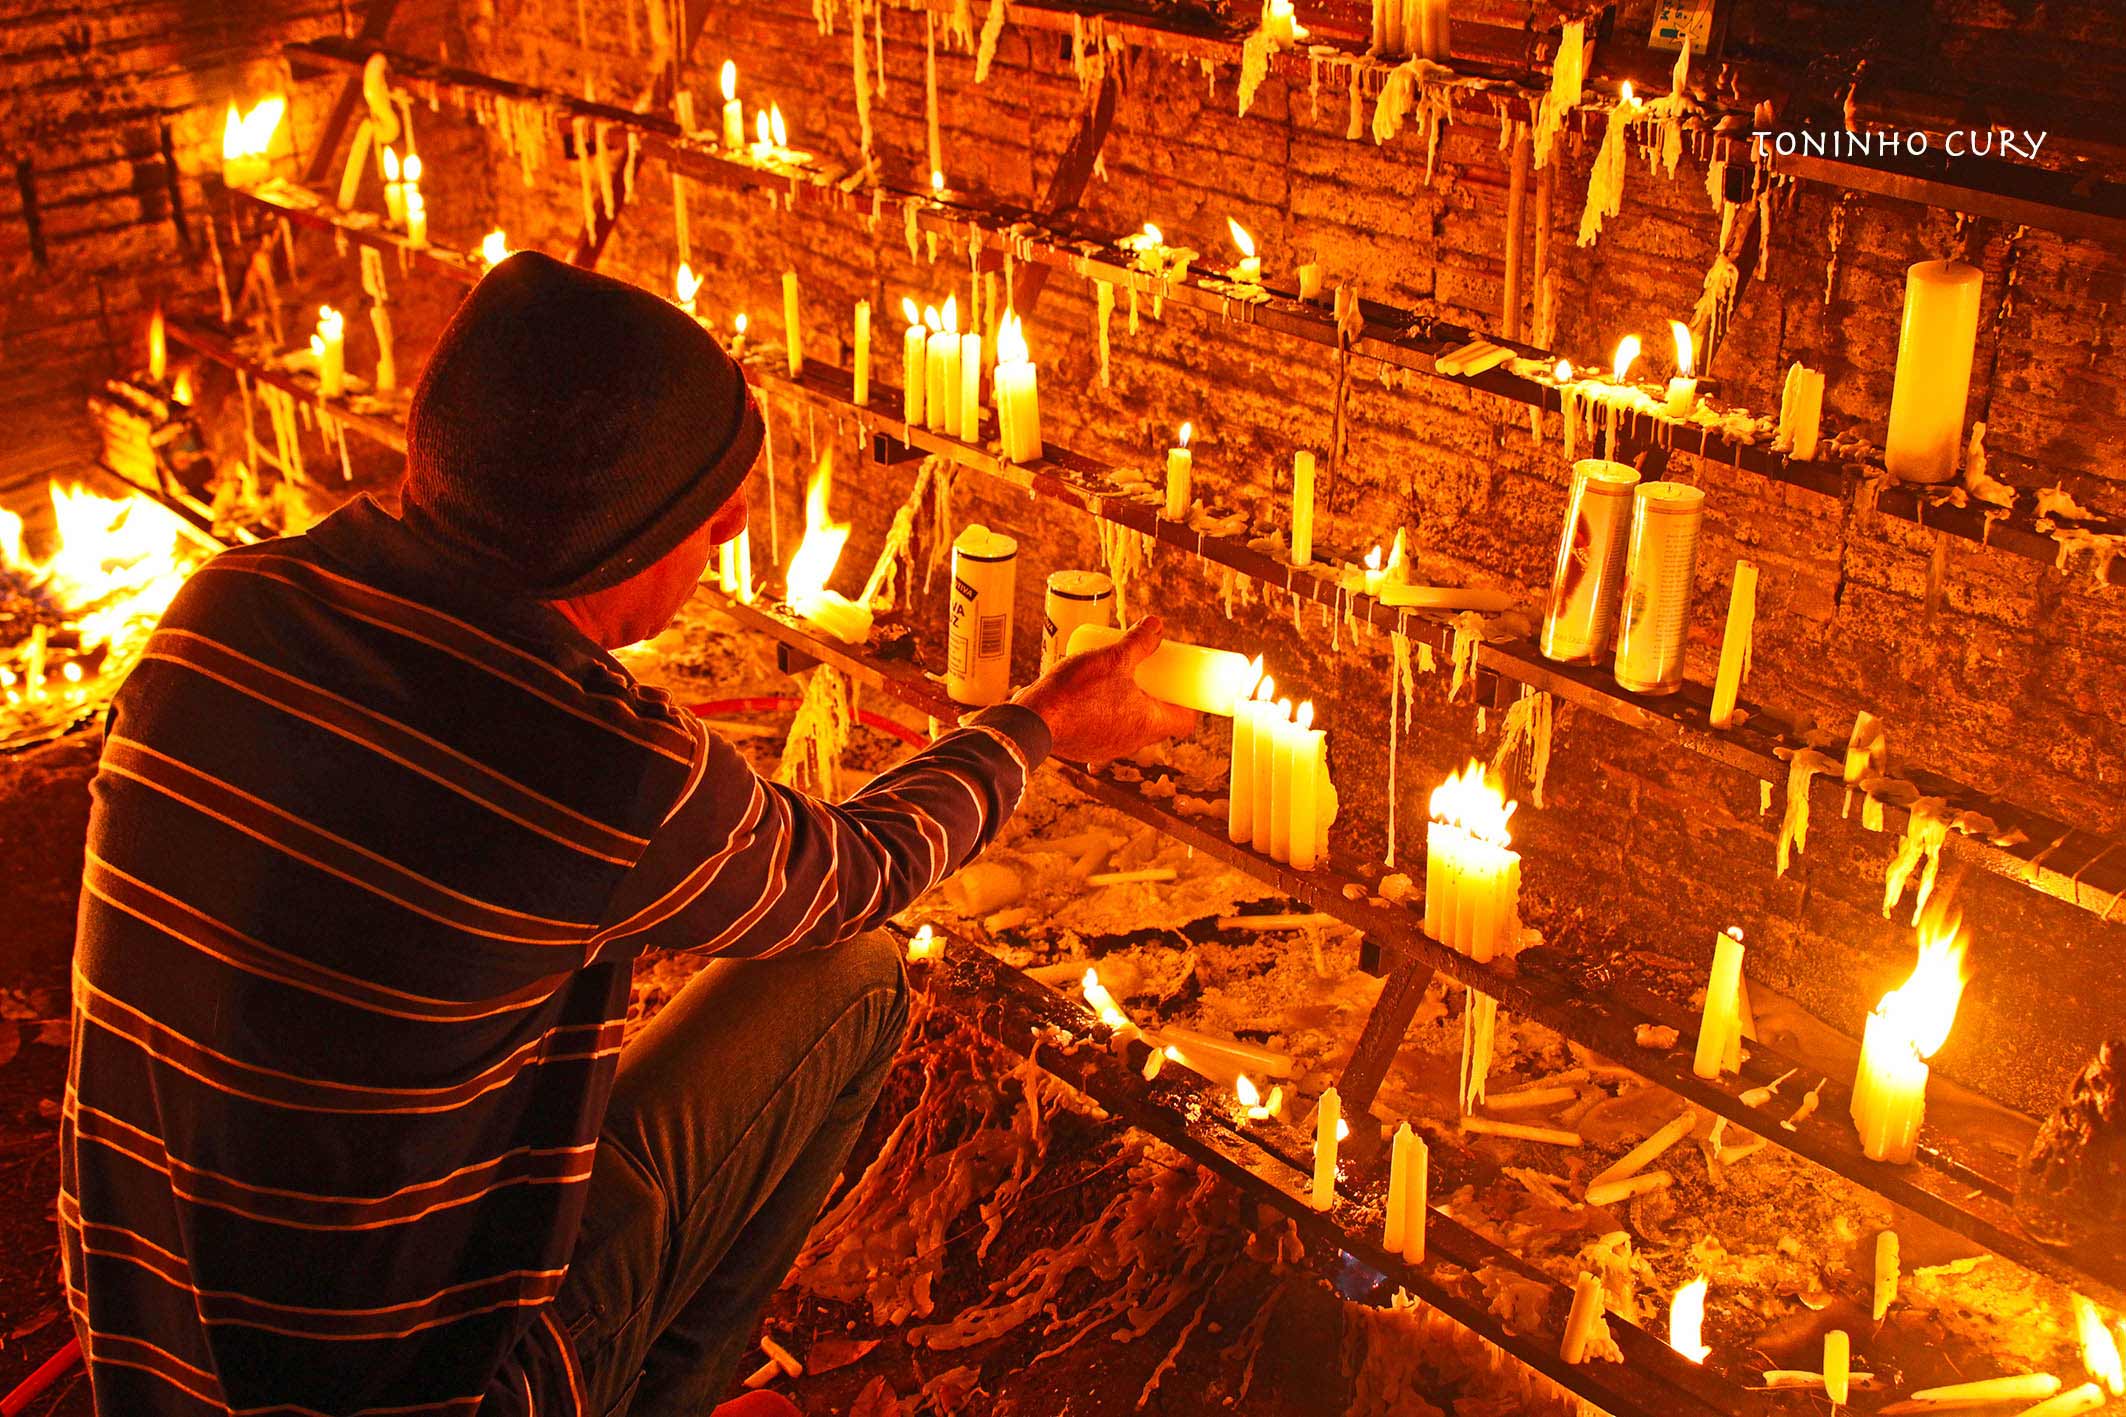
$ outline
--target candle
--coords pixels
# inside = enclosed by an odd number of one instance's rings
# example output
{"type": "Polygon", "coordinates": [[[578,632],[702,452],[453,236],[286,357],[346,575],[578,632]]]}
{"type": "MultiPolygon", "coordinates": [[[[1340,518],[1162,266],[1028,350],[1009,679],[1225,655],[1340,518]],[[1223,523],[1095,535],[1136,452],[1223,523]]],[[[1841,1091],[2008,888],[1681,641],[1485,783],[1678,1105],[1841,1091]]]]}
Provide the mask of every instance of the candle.
{"type": "Polygon", "coordinates": [[[1311,565],[1312,559],[1315,507],[1314,503],[1316,459],[1312,451],[1302,450],[1294,457],[1290,559],[1292,566],[1311,565]]]}
{"type": "Polygon", "coordinates": [[[1276,46],[1290,46],[1304,33],[1298,26],[1292,0],[1265,0],[1262,25],[1263,31],[1276,46]]]}
{"type": "Polygon", "coordinates": [[[1229,273],[1234,280],[1249,284],[1261,284],[1261,258],[1257,255],[1254,238],[1229,215],[1228,222],[1231,239],[1241,255],[1241,260],[1229,273]]]}
{"type": "Polygon", "coordinates": [[[1925,1389],[1913,1392],[1906,1401],[1946,1410],[1960,1407],[1984,1405],[2000,1402],[2042,1400],[2057,1394],[2062,1386],[2060,1379],[2052,1374],[2037,1373],[2004,1376],[1925,1389]]]}
{"type": "Polygon", "coordinates": [[[932,926],[926,923],[920,926],[907,944],[907,958],[911,963],[931,960],[942,956],[944,941],[934,935],[932,926]]]}
{"type": "Polygon", "coordinates": [[[1046,581],[1041,666],[1044,673],[1066,654],[1073,634],[1080,625],[1112,626],[1114,613],[1114,589],[1112,580],[1104,573],[1082,570],[1060,570],[1051,573],[1046,581]]]}
{"type": "Polygon", "coordinates": [[[720,83],[723,100],[722,115],[722,127],[723,147],[734,152],[744,146],[743,108],[736,95],[737,73],[735,62],[726,60],[721,68],[720,83]]]}
{"type": "Polygon", "coordinates": [[[922,426],[925,416],[927,345],[927,328],[922,315],[910,298],[904,297],[902,306],[907,325],[904,337],[903,384],[903,422],[910,428],[922,426]]]}
{"type": "Polygon", "coordinates": [[[1708,1281],[1702,1274],[1680,1288],[1672,1299],[1669,1323],[1669,1345],[1692,1362],[1702,1364],[1711,1351],[1702,1341],[1702,1328],[1708,1281]]]}
{"type": "Polygon", "coordinates": [[[1325,769],[1325,733],[1312,727],[1315,709],[1310,700],[1299,705],[1293,725],[1279,735],[1279,762],[1273,774],[1273,794],[1280,774],[1289,785],[1289,807],[1273,827],[1273,858],[1290,864],[1299,870],[1314,868],[1320,847],[1318,813],[1322,779],[1325,769]]]}
{"type": "Polygon", "coordinates": [[[1736,720],[1736,703],[1740,686],[1747,676],[1752,657],[1754,616],[1758,575],[1756,567],[1747,561],[1736,561],[1731,596],[1711,705],[1710,722],[1716,728],[1732,728],[1736,720]]]}
{"type": "Polygon", "coordinates": [[[1606,1306],[1601,1281],[1597,1276],[1583,1271],[1576,1281],[1574,1295],[1560,1349],[1560,1357],[1568,1364],[1578,1364],[1586,1359],[1597,1324],[1601,1321],[1606,1306]]]}
{"type": "Polygon", "coordinates": [[[1258,752],[1268,757],[1270,790],[1257,803],[1256,812],[1267,814],[1266,829],[1268,856],[1277,861],[1289,860],[1293,785],[1289,741],[1294,730],[1293,707],[1290,698],[1277,701],[1273,714],[1265,720],[1266,739],[1258,745],[1258,752]]]}
{"type": "Polygon", "coordinates": [[[1790,366],[1782,392],[1781,409],[1774,447],[1787,450],[1794,460],[1813,460],[1819,439],[1824,375],[1797,362],[1790,366]]]}
{"type": "Polygon", "coordinates": [[[2107,1400],[2103,1390],[2096,1382],[2087,1382],[2024,1409],[2017,1417],[2075,1417],[2103,1406],[2107,1400]]]}
{"type": "Polygon", "coordinates": [[[1897,365],[1883,458],[1888,471],[1909,482],[1939,483],[1951,480],[1956,472],[1978,324],[1982,279],[1979,270],[1957,261],[1927,261],[1909,267],[1897,365]]]}
{"type": "Polygon", "coordinates": [[[1391,1255],[1401,1254],[1407,1226],[1406,1188],[1410,1157],[1410,1144],[1415,1138],[1406,1122],[1399,1124],[1391,1140],[1390,1169],[1384,1221],[1383,1248],[1391,1255]]]}
{"type": "Polygon", "coordinates": [[[994,373],[995,402],[998,411],[1003,456],[1018,463],[1039,460],[1043,448],[1035,367],[1030,356],[1021,321],[1014,312],[1008,312],[997,332],[997,361],[994,373]]]}
{"type": "Polygon", "coordinates": [[[697,276],[689,264],[682,261],[676,269],[674,279],[674,300],[689,316],[697,314],[697,296],[703,279],[697,276]]]}
{"type": "Polygon", "coordinates": [[[1871,1317],[1878,1322],[1882,1321],[1896,1297],[1901,1277],[1901,1253],[1899,1235],[1893,1230],[1884,1230],[1878,1234],[1875,1250],[1873,1276],[1871,1317]]]}
{"type": "Polygon", "coordinates": [[[1482,767],[1472,760],[1463,773],[1452,775],[1431,795],[1427,843],[1427,880],[1422,927],[1425,933],[1463,954],[1481,962],[1490,960],[1501,943],[1512,944],[1509,932],[1516,930],[1521,857],[1509,848],[1508,822],[1517,804],[1506,802],[1498,789],[1486,781],[1482,767]]]}
{"type": "Polygon", "coordinates": [[[1321,266],[1317,263],[1305,263],[1299,267],[1297,273],[1299,299],[1306,301],[1317,301],[1323,292],[1323,278],[1321,266]]]}
{"type": "MultiPolygon", "coordinates": [[[[1228,782],[1228,840],[1237,844],[1246,844],[1252,841],[1255,805],[1253,791],[1255,754],[1268,746],[1267,729],[1261,721],[1265,706],[1260,699],[1252,696],[1236,705],[1233,720],[1228,782]]],[[[1259,672],[1262,662],[1259,656],[1250,666],[1259,672]]]]}
{"type": "Polygon", "coordinates": [[[1387,578],[1383,560],[1383,549],[1377,542],[1364,558],[1362,582],[1366,595],[1378,597],[1385,585],[1387,578]]]}
{"type": "Polygon", "coordinates": [[[1015,539],[977,524],[968,525],[954,541],[948,626],[947,694],[956,702],[974,707],[1000,703],[1010,689],[1010,661],[1018,547],[1015,539]]]}
{"type": "Polygon", "coordinates": [[[733,315],[731,349],[734,355],[742,354],[745,347],[748,324],[748,318],[745,312],[741,311],[733,315]]]}
{"type": "Polygon", "coordinates": [[[388,225],[403,226],[406,217],[405,188],[400,160],[394,148],[387,146],[382,151],[381,161],[384,179],[384,190],[388,225]]]}
{"type": "Polygon", "coordinates": [[[1314,1211],[1325,1212],[1334,1207],[1340,1116],[1340,1095],[1332,1084],[1321,1096],[1317,1111],[1317,1131],[1314,1154],[1314,1172],[1310,1203],[1314,1211]]]}
{"type": "Polygon", "coordinates": [[[1290,722],[1291,701],[1276,698],[1274,679],[1265,675],[1252,698],[1255,736],[1247,786],[1250,793],[1251,813],[1248,843],[1253,850],[1266,856],[1271,853],[1272,838],[1275,749],[1279,732],[1290,722]]]}
{"type": "Polygon", "coordinates": [[[1192,500],[1192,455],[1189,445],[1192,434],[1193,422],[1184,422],[1179,431],[1176,445],[1170,448],[1167,456],[1165,516],[1170,520],[1187,521],[1192,500]]]}
{"type": "Polygon", "coordinates": [[[1825,1394],[1834,1406],[1845,1404],[1849,1398],[1851,1369],[1849,1336],[1843,1329],[1827,1331],[1824,1338],[1823,1369],[1825,1394]]]}
{"type": "MultiPolygon", "coordinates": [[[[1241,654],[1166,639],[1154,653],[1138,664],[1133,674],[1137,685],[1155,698],[1213,715],[1230,716],[1256,683],[1260,670],[1241,654]]],[[[1074,654],[1105,647],[1121,639],[1122,629],[1086,624],[1073,631],[1067,652],[1074,654]]]]}
{"type": "Polygon", "coordinates": [[[1694,1059],[1694,1075],[1708,1080],[1720,1076],[1731,1053],[1739,1052],[1741,987],[1744,950],[1740,928],[1730,927],[1716,937],[1716,944],[1694,1059]]]}
{"type": "MultiPolygon", "coordinates": [[[[405,190],[406,234],[407,246],[417,250],[425,248],[428,244],[428,234],[425,198],[417,186],[409,183],[405,190]]],[[[409,163],[418,160],[409,158],[409,163]]]]}
{"type": "Polygon", "coordinates": [[[926,366],[928,387],[926,395],[926,427],[950,436],[958,436],[961,409],[960,392],[961,343],[959,338],[956,296],[948,296],[928,343],[926,366]]]}
{"type": "Polygon", "coordinates": [[[855,308],[854,324],[853,399],[858,406],[868,406],[870,398],[871,354],[870,325],[871,308],[869,301],[858,301],[855,308]]]}
{"type": "Polygon", "coordinates": [[[311,348],[318,361],[319,392],[322,397],[331,399],[340,397],[344,392],[344,320],[341,313],[329,305],[320,307],[317,331],[311,338],[311,348]]]}
{"type": "Polygon", "coordinates": [[[799,280],[795,271],[786,271],[782,277],[784,301],[785,331],[789,374],[794,379],[801,376],[804,368],[803,335],[800,321],[799,280]]]}
{"type": "Polygon", "coordinates": [[[1866,1021],[1859,1067],[1853,1087],[1851,1111],[1867,1157],[1904,1165],[1915,1157],[1929,1071],[1926,1061],[1947,1039],[1964,986],[1960,923],[1954,916],[1928,919],[1922,926],[1917,965],[1905,983],[1885,996],[1866,1021]]]}
{"type": "Polygon", "coordinates": [[[719,545],[719,588],[725,594],[744,603],[751,603],[754,598],[751,571],[749,530],[741,530],[737,536],[719,545]]]}
{"type": "Polygon", "coordinates": [[[1636,489],[1613,677],[1625,690],[1645,694],[1669,694],[1681,687],[1691,594],[1694,588],[1696,555],[1705,498],[1702,490],[1683,483],[1665,482],[1643,483],[1636,489]]]}
{"type": "Polygon", "coordinates": [[[233,101],[229,106],[224,128],[222,169],[225,185],[234,188],[250,188],[265,182],[271,173],[269,156],[273,137],[285,112],[286,104],[284,97],[276,95],[262,100],[246,114],[240,114],[233,101]]]}
{"type": "Polygon", "coordinates": [[[1675,345],[1678,374],[1669,380],[1666,393],[1665,413],[1672,418],[1688,418],[1697,406],[1697,381],[1694,376],[1693,345],[1692,335],[1688,326],[1678,321],[1670,320],[1675,345]]]}
{"type": "Polygon", "coordinates": [[[1541,652],[1552,660],[1591,664],[1600,660],[1609,646],[1622,593],[1633,497],[1640,474],[1627,464],[1585,458],[1576,462],[1541,640],[1541,652]]]}
{"type": "Polygon", "coordinates": [[[959,437],[970,443],[979,443],[981,439],[981,376],[983,360],[983,342],[980,333],[971,330],[961,336],[958,363],[960,381],[957,393],[960,403],[958,422],[959,437]]]}
{"type": "Polygon", "coordinates": [[[1161,1038],[1195,1058],[1218,1058],[1234,1069],[1279,1078],[1290,1077],[1294,1063],[1290,1056],[1262,1046],[1206,1034],[1184,1027],[1162,1028],[1161,1038]]]}

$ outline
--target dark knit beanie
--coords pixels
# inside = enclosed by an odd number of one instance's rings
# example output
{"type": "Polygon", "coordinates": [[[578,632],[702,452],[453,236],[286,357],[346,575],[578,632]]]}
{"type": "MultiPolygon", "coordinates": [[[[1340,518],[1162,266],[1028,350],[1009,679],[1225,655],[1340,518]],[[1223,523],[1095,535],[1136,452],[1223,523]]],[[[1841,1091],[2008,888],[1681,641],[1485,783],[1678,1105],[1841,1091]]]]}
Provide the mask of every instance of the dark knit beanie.
{"type": "Polygon", "coordinates": [[[446,327],[417,385],[410,408],[403,510],[407,522],[517,590],[550,600],[616,585],[664,556],[692,534],[738,489],[760,450],[765,428],[739,365],[693,319],[656,294],[533,252],[517,252],[481,279],[446,327]]]}

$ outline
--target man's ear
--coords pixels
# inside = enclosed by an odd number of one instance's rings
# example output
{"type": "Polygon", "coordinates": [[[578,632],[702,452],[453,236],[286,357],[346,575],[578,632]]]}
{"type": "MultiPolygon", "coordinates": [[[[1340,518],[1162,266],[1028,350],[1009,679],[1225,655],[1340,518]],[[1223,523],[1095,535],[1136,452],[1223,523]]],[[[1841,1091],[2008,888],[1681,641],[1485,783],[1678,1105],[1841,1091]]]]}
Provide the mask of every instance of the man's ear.
{"type": "Polygon", "coordinates": [[[734,538],[748,527],[748,505],[744,481],[712,515],[707,524],[712,542],[719,545],[734,538]]]}

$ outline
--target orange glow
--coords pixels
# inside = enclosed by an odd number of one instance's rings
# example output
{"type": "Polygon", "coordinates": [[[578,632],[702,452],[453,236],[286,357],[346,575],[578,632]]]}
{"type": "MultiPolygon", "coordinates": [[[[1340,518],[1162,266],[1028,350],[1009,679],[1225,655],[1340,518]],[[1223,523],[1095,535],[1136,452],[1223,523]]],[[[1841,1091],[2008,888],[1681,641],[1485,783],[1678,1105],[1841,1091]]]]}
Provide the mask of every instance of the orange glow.
{"type": "Polygon", "coordinates": [[[164,315],[161,306],[157,305],[153,311],[148,330],[147,343],[148,377],[155,382],[161,382],[165,376],[167,364],[167,347],[164,315]]]}
{"type": "Polygon", "coordinates": [[[1712,1350],[1702,1342],[1701,1337],[1708,1280],[1701,1275],[1680,1288],[1673,1298],[1670,1309],[1668,1342],[1671,1347],[1694,1363],[1702,1363],[1712,1350]]]}
{"type": "Polygon", "coordinates": [[[500,227],[488,232],[481,242],[480,253],[483,264],[489,269],[498,264],[510,254],[505,233],[500,227]]]}
{"type": "Polygon", "coordinates": [[[1472,759],[1462,773],[1451,775],[1430,797],[1430,814],[1433,821],[1456,826],[1477,839],[1501,847],[1511,844],[1508,823],[1517,804],[1505,800],[1502,793],[1485,778],[1484,768],[1472,759]]]}

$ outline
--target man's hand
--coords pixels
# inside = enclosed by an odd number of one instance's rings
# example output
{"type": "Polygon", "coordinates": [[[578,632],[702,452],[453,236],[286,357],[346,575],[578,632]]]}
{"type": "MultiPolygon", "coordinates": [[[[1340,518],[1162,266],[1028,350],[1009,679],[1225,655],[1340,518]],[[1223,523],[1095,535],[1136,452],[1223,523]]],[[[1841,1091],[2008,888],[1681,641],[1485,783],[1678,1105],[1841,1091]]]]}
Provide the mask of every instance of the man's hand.
{"type": "Polygon", "coordinates": [[[1138,621],[1120,640],[1107,647],[1067,657],[1037,681],[1015,695],[1013,701],[1037,711],[1051,730],[1053,754],[1066,760],[1095,763],[1129,755],[1156,741],[1193,732],[1198,719],[1196,711],[1155,700],[1134,682],[1134,668],[1157,650],[1163,639],[1163,622],[1151,615],[1138,621]]]}

